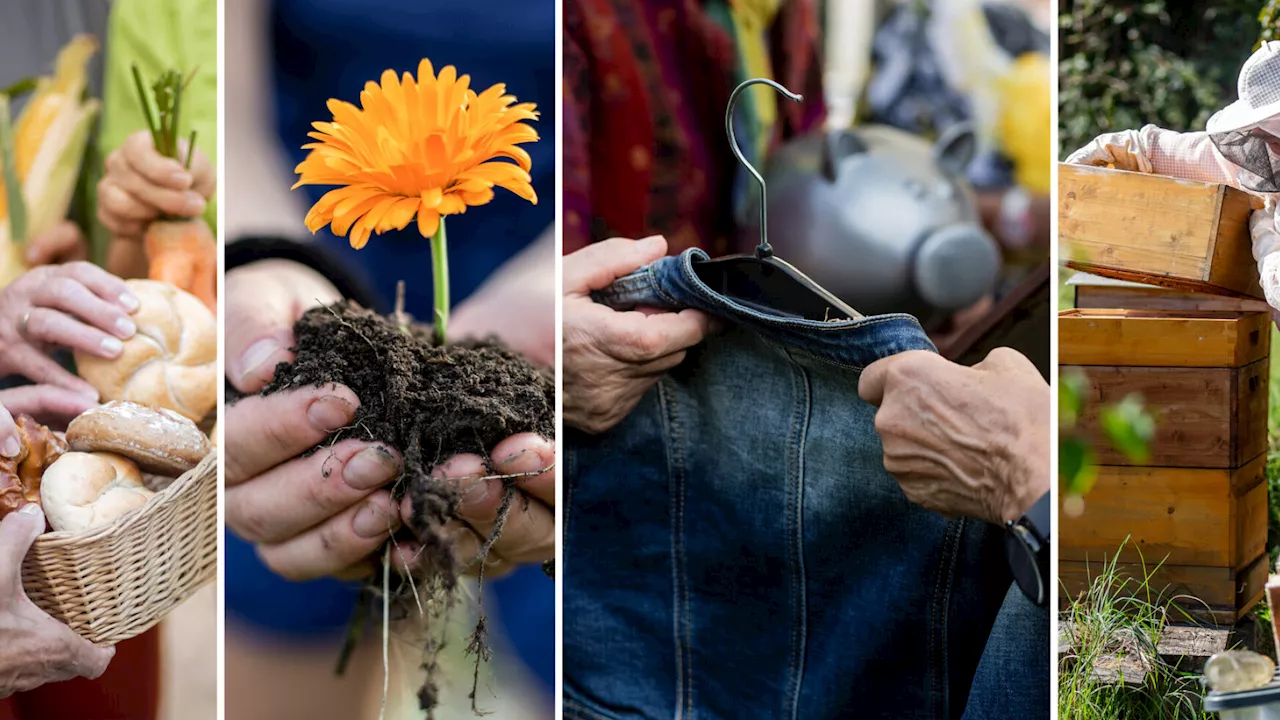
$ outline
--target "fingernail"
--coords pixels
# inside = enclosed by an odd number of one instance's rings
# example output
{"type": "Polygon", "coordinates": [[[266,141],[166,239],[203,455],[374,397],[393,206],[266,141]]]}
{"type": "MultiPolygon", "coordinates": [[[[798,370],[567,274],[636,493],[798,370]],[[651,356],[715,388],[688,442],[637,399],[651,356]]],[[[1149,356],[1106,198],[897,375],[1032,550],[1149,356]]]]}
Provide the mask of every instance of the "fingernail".
{"type": "Polygon", "coordinates": [[[194,215],[203,212],[206,204],[204,198],[197,193],[189,192],[186,195],[186,200],[184,208],[185,212],[194,215]]]}
{"type": "Polygon", "coordinates": [[[374,446],[363,450],[354,455],[346,464],[343,473],[343,479],[346,484],[356,490],[369,490],[385,484],[394,479],[401,472],[394,456],[383,446],[374,446]]]}
{"type": "Polygon", "coordinates": [[[238,374],[238,380],[243,381],[251,375],[257,373],[261,370],[260,366],[281,349],[281,345],[275,338],[265,338],[252,344],[242,355],[239,362],[240,370],[238,374]]]}
{"type": "Polygon", "coordinates": [[[100,347],[103,353],[111,357],[116,357],[123,351],[123,344],[119,339],[111,337],[106,337],[101,340],[100,347]]]}
{"type": "Polygon", "coordinates": [[[498,465],[506,465],[516,460],[529,453],[531,451],[526,448],[508,456],[499,461],[498,465]]]}
{"type": "Polygon", "coordinates": [[[312,402],[308,410],[308,416],[314,428],[326,432],[330,432],[346,426],[351,422],[354,414],[354,407],[345,399],[335,396],[324,396],[312,402]]]}
{"type": "Polygon", "coordinates": [[[42,509],[37,503],[27,503],[20,508],[19,514],[33,516],[38,516],[42,514],[42,509]]]}
{"type": "Polygon", "coordinates": [[[173,186],[184,188],[190,187],[193,181],[192,175],[188,172],[184,171],[177,171],[172,174],[170,179],[173,186]]]}
{"type": "Polygon", "coordinates": [[[115,323],[118,332],[122,339],[127,339],[132,337],[136,332],[137,328],[135,322],[125,316],[117,319],[115,323]]]}
{"type": "Polygon", "coordinates": [[[362,538],[373,538],[393,532],[396,528],[395,521],[386,510],[369,502],[358,512],[353,521],[353,531],[362,538]]]}
{"type": "Polygon", "coordinates": [[[137,310],[140,306],[139,300],[131,292],[126,292],[121,294],[118,298],[122,306],[123,306],[131,313],[137,310]]]}
{"type": "Polygon", "coordinates": [[[19,441],[16,437],[8,437],[0,448],[0,455],[9,458],[13,458],[18,456],[21,449],[19,441]]]}

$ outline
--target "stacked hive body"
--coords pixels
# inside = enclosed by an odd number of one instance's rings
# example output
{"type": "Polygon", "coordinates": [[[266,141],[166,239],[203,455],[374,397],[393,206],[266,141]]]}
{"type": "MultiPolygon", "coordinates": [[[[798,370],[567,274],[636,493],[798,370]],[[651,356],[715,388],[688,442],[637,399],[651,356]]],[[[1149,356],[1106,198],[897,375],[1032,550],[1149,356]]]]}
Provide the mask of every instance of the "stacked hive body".
{"type": "Polygon", "coordinates": [[[1123,574],[1148,577],[1152,592],[1177,597],[1189,614],[1223,623],[1233,622],[1259,600],[1268,572],[1266,553],[1268,486],[1266,481],[1270,316],[1260,299],[1248,244],[1247,211],[1223,213],[1223,208],[1248,207],[1248,198],[1228,188],[1121,172],[1063,167],[1060,218],[1064,256],[1088,259],[1071,263],[1092,272],[1165,287],[1102,280],[1075,283],[1076,307],[1059,315],[1059,360],[1063,372],[1081,371],[1089,381],[1080,427],[1088,436],[1101,466],[1080,516],[1059,515],[1060,575],[1068,595],[1075,595],[1118,553],[1123,574]],[[1136,467],[1110,445],[1100,427],[1100,412],[1131,393],[1141,394],[1157,425],[1147,464],[1136,467]],[[1249,264],[1240,272],[1242,245],[1249,264]]]}

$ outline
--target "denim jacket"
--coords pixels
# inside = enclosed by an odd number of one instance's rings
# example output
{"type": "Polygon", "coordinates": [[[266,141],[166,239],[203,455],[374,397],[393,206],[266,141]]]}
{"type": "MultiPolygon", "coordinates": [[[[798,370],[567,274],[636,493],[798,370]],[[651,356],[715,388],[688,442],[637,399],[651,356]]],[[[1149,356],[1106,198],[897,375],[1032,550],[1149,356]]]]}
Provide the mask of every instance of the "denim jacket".
{"type": "MultiPolygon", "coordinates": [[[[856,387],[863,367],[898,352],[935,349],[911,315],[889,315],[831,322],[764,313],[713,291],[698,278],[699,249],[653,263],[614,283],[595,298],[611,307],[697,308],[726,320],[727,329],[690,351],[685,361],[661,380],[620,424],[600,436],[568,433],[564,490],[563,611],[564,710],[566,718],[805,718],[854,717],[935,720],[962,717],[980,658],[1011,583],[1000,529],[974,519],[946,519],[909,502],[885,468],[872,407],[859,400],[856,387]]],[[[1046,615],[1043,655],[1048,656],[1046,615]]]]}

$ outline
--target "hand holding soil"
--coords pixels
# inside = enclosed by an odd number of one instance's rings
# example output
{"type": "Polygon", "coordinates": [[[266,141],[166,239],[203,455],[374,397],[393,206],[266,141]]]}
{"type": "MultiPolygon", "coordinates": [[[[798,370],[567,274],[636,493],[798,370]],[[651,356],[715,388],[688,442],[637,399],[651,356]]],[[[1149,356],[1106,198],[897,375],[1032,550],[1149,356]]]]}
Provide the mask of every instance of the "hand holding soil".
{"type": "Polygon", "coordinates": [[[279,363],[294,360],[290,348],[294,346],[293,325],[307,309],[338,300],[342,297],[329,281],[315,271],[299,263],[283,260],[264,260],[235,269],[226,274],[225,335],[228,379],[240,393],[256,393],[270,382],[279,363]]]}
{"type": "Polygon", "coordinates": [[[122,280],[89,263],[78,262],[64,265],[43,267],[30,270],[0,291],[0,375],[19,374],[34,382],[54,385],[97,398],[97,392],[87,382],[65,370],[44,353],[51,348],[63,347],[79,350],[102,359],[113,359],[121,354],[124,340],[135,335],[136,327],[130,316],[140,304],[122,280]]]}
{"type": "Polygon", "coordinates": [[[563,310],[563,403],[565,424],[590,433],[605,432],[623,419],[663,374],[683,361],[687,349],[703,341],[711,327],[711,318],[700,311],[688,309],[677,312],[616,311],[594,302],[589,294],[667,254],[666,239],[656,236],[639,240],[616,238],[596,243],[563,258],[564,299],[563,310]]]}
{"type": "Polygon", "coordinates": [[[351,575],[351,565],[362,571],[368,558],[400,527],[400,515],[385,486],[401,474],[402,461],[398,452],[384,444],[348,439],[303,456],[336,431],[351,425],[361,403],[349,388],[335,385],[307,387],[267,396],[250,396],[227,407],[225,442],[229,449],[226,460],[226,522],[241,537],[256,544],[265,564],[280,575],[297,581],[330,575],[351,575]]]}
{"type": "MultiPolygon", "coordinates": [[[[114,237],[140,241],[149,224],[163,215],[187,218],[199,217],[216,189],[216,174],[206,155],[197,147],[188,169],[174,159],[165,157],[156,150],[150,131],[143,129],[130,135],[122,147],[109,154],[105,162],[106,173],[98,185],[98,218],[114,237]]],[[[186,157],[186,141],[180,141],[180,157],[186,157]]]]}
{"type": "Polygon", "coordinates": [[[113,647],[97,647],[80,637],[66,625],[55,620],[37,608],[24,593],[21,581],[21,562],[34,540],[45,528],[45,518],[37,504],[27,504],[20,511],[7,515],[0,523],[0,698],[44,685],[77,677],[96,678],[105,671],[115,652],[113,647]]]}
{"type": "MultiPolygon", "coordinates": [[[[553,559],[555,552],[555,448],[552,442],[534,433],[523,433],[503,440],[491,450],[492,470],[478,454],[457,455],[432,469],[431,476],[451,481],[458,488],[459,500],[455,517],[445,525],[444,534],[452,540],[455,561],[471,575],[479,572],[478,558],[484,557],[484,575],[491,577],[505,573],[524,563],[538,563],[553,559]],[[505,490],[512,480],[517,492],[508,499],[505,490]],[[502,506],[509,505],[509,513],[503,518],[502,506]]],[[[413,511],[411,499],[407,496],[400,502],[401,518],[412,528],[413,511]]],[[[419,547],[415,542],[399,544],[410,570],[419,547]]]]}
{"type": "Polygon", "coordinates": [[[861,375],[858,392],[863,400],[878,407],[874,425],[883,442],[885,468],[896,478],[909,500],[944,515],[972,517],[999,524],[1020,518],[1049,488],[1050,388],[1027,357],[1007,348],[998,348],[972,368],[955,364],[931,352],[909,351],[872,363],[861,375]]]}

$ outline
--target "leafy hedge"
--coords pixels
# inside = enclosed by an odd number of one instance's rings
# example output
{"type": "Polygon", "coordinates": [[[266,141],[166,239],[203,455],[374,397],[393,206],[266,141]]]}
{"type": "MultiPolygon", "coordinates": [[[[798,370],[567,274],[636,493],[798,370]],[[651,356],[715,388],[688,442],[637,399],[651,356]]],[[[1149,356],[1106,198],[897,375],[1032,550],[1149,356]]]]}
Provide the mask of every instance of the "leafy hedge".
{"type": "Polygon", "coordinates": [[[1059,83],[1060,131],[1059,156],[1064,157],[1102,132],[1142,127],[1148,123],[1179,130],[1201,130],[1212,113],[1235,99],[1238,68],[1262,39],[1280,39],[1280,0],[1221,0],[1211,3],[1155,0],[1148,2],[1126,2],[1119,0],[1061,0],[1059,22],[1060,54],[1059,83]]]}

